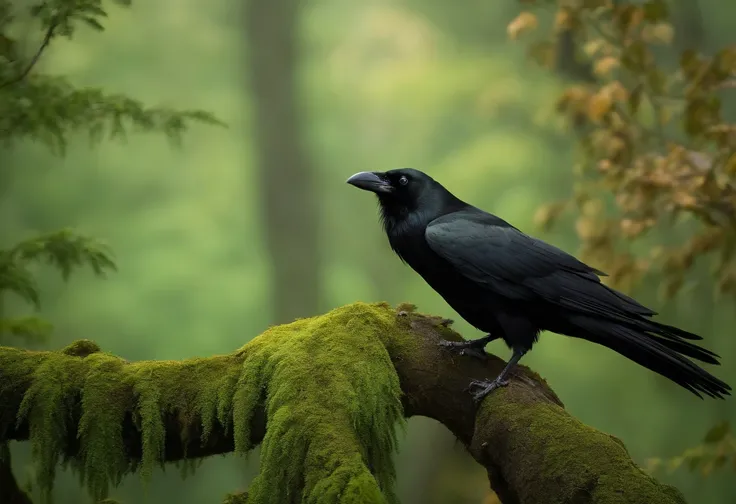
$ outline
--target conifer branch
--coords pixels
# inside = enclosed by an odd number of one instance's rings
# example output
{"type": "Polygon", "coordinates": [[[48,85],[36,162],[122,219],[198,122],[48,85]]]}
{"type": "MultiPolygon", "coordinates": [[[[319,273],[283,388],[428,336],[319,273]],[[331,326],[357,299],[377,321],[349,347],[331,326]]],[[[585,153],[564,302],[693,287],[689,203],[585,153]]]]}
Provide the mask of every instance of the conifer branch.
{"type": "Polygon", "coordinates": [[[18,75],[0,84],[0,89],[19,83],[26,78],[34,67],[39,61],[42,55],[50,43],[54,35],[54,33],[58,25],[58,20],[54,20],[50,24],[38,49],[28,63],[18,75]]]}

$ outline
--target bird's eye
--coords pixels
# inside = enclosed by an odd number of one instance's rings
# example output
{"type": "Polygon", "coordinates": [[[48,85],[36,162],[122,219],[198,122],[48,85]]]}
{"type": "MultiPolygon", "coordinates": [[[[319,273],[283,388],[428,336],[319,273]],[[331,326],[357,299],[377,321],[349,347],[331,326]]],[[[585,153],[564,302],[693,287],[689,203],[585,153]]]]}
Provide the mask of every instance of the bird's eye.
{"type": "Polygon", "coordinates": [[[401,176],[398,181],[400,185],[404,186],[408,184],[408,178],[405,176],[401,176]]]}

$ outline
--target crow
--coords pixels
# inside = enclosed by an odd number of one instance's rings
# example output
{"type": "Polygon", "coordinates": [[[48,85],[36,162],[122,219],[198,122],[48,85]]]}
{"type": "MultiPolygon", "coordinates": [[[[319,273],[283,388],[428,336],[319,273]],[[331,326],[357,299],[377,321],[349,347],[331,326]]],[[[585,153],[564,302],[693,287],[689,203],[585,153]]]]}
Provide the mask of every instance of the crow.
{"type": "Polygon", "coordinates": [[[703,339],[696,334],[652,320],[657,313],[628,296],[601,283],[600,278],[606,274],[589,266],[564,251],[524,233],[504,220],[460,200],[430,176],[418,170],[406,168],[379,172],[360,172],[350,177],[346,183],[377,194],[381,221],[391,247],[401,260],[412,268],[466,321],[488,335],[479,339],[463,342],[441,342],[444,346],[485,357],[485,345],[500,337],[513,353],[502,372],[494,380],[474,380],[469,387],[476,401],[480,401],[495,389],[506,386],[510,373],[520,360],[532,347],[543,330],[590,341],[607,347],[678,384],[701,398],[702,394],[721,399],[730,394],[731,387],[690,361],[687,357],[711,364],[719,364],[719,355],[687,341],[703,339]]]}

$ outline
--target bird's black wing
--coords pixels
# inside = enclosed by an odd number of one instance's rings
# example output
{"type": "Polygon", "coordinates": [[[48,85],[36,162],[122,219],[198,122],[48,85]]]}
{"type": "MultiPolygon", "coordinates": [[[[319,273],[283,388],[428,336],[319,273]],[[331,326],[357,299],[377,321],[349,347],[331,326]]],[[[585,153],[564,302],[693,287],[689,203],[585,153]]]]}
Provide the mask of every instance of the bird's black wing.
{"type": "Polygon", "coordinates": [[[654,321],[650,317],[656,313],[628,297],[600,283],[599,272],[559,249],[524,234],[499,218],[472,208],[446,215],[431,222],[425,230],[425,239],[432,250],[451,264],[456,271],[479,285],[513,301],[522,302],[526,301],[547,303],[558,307],[565,334],[586,339],[608,347],[636,362],[674,381],[699,396],[703,393],[715,397],[729,395],[730,387],[685,358],[689,357],[713,364],[718,364],[718,355],[685,340],[700,340],[700,336],[681,329],[654,321]]]}
{"type": "Polygon", "coordinates": [[[585,264],[569,254],[549,244],[529,236],[497,217],[472,207],[468,209],[448,214],[433,221],[425,229],[425,238],[430,248],[454,267],[462,275],[492,291],[511,299],[531,301],[542,300],[581,312],[598,315],[637,315],[650,316],[656,313],[627,296],[607,288],[600,283],[599,277],[605,274],[585,264]]]}

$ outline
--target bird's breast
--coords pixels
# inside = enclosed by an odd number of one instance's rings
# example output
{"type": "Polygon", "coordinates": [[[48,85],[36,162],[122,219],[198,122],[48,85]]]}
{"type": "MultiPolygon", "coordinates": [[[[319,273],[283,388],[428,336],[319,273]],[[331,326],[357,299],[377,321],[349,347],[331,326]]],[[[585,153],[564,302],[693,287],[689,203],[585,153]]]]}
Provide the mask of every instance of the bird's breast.
{"type": "Polygon", "coordinates": [[[493,309],[500,305],[494,294],[468,279],[456,271],[450,263],[439,256],[427,245],[422,233],[419,237],[398,236],[389,238],[392,249],[415,271],[462,317],[469,323],[482,330],[491,331],[494,324],[493,309]]]}

